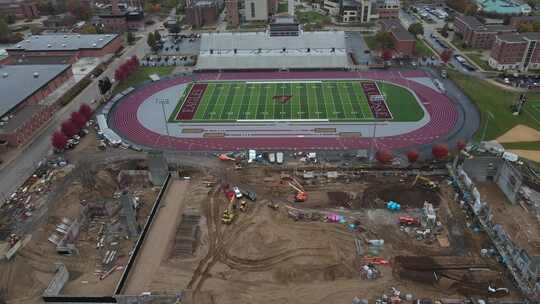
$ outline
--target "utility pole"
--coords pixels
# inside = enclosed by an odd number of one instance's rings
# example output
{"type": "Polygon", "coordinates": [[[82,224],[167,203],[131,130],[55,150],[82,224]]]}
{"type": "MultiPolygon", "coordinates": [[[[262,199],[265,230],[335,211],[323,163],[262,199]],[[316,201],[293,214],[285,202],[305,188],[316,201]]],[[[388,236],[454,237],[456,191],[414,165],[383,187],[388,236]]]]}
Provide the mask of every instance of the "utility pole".
{"type": "Polygon", "coordinates": [[[169,149],[172,149],[171,139],[169,130],[167,120],[165,109],[165,104],[167,104],[167,106],[170,102],[168,98],[156,98],[156,103],[157,103],[161,104],[164,121],[165,128],[167,136],[169,143],[169,149]]]}

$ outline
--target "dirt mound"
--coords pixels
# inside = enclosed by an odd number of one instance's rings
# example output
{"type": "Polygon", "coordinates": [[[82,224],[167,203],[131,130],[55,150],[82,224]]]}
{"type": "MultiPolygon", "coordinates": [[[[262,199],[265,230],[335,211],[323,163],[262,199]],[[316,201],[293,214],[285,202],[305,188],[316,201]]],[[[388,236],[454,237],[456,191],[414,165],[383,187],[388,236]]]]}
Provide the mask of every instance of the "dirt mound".
{"type": "Polygon", "coordinates": [[[359,209],[360,208],[386,208],[386,202],[391,200],[400,203],[403,208],[421,208],[426,200],[436,206],[440,205],[440,198],[437,192],[435,192],[417,187],[412,187],[407,184],[391,184],[382,186],[378,185],[367,188],[361,197],[357,199],[353,202],[353,208],[359,209]]]}
{"type": "Polygon", "coordinates": [[[117,190],[117,185],[116,181],[112,175],[112,174],[105,170],[101,170],[96,173],[96,184],[95,186],[97,191],[102,195],[106,197],[112,197],[113,193],[117,190]]]}

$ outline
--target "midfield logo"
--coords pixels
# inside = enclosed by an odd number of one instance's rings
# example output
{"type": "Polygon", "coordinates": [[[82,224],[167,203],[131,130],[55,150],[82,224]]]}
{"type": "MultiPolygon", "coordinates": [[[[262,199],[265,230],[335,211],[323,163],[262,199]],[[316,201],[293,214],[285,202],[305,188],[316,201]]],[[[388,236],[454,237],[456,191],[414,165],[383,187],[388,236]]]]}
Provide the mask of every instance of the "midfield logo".
{"type": "Polygon", "coordinates": [[[277,102],[285,104],[286,103],[290,101],[292,97],[292,95],[275,95],[277,96],[273,96],[272,99],[277,102]]]}

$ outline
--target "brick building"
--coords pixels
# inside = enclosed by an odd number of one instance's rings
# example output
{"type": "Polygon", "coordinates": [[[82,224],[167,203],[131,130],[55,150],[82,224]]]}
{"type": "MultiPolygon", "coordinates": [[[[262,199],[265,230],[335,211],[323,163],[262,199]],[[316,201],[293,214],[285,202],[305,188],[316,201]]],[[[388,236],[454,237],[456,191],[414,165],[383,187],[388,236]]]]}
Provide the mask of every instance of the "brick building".
{"type": "Polygon", "coordinates": [[[499,70],[511,70],[526,71],[529,69],[540,69],[540,32],[534,32],[536,33],[506,34],[497,36],[490,53],[489,64],[492,68],[499,70]]]}
{"type": "Polygon", "coordinates": [[[392,36],[394,43],[394,49],[396,57],[408,57],[413,56],[415,52],[416,42],[415,37],[404,28],[399,19],[385,19],[379,21],[380,26],[382,31],[390,32],[392,36]]]}
{"type": "Polygon", "coordinates": [[[4,65],[0,67],[0,92],[11,92],[2,97],[2,102],[0,105],[0,142],[3,147],[10,146],[14,147],[22,144],[29,138],[47,121],[51,118],[60,105],[47,101],[44,99],[73,76],[71,66],[69,65],[4,65]]]}
{"type": "Polygon", "coordinates": [[[228,22],[230,26],[234,27],[238,27],[240,25],[239,4],[238,0],[228,0],[230,1],[226,1],[226,17],[228,22]]]}
{"type": "Polygon", "coordinates": [[[472,16],[460,15],[456,15],[454,22],[454,29],[457,34],[461,35],[464,43],[469,47],[473,48],[490,49],[495,41],[495,37],[498,35],[516,32],[516,28],[510,25],[484,25],[479,20],[472,16]]]}
{"type": "Polygon", "coordinates": [[[76,60],[82,57],[102,57],[109,54],[113,54],[118,51],[123,47],[123,41],[122,37],[116,34],[80,35],[68,34],[70,35],[52,34],[47,35],[41,35],[31,36],[15,45],[10,48],[6,49],[10,57],[15,58],[30,56],[37,57],[42,56],[61,57],[65,56],[72,57],[76,60]]]}
{"type": "Polygon", "coordinates": [[[195,1],[190,1],[186,8],[186,14],[185,18],[186,22],[196,28],[202,27],[206,25],[212,25],[216,23],[221,9],[218,2],[213,0],[199,0],[195,1]]]}
{"type": "Polygon", "coordinates": [[[378,16],[379,19],[399,18],[400,2],[400,0],[383,0],[376,2],[376,12],[378,16]]]}
{"type": "Polygon", "coordinates": [[[101,27],[105,33],[122,33],[126,31],[135,31],[144,26],[144,13],[141,7],[137,6],[119,5],[117,0],[112,0],[110,7],[100,11],[93,19],[91,23],[95,26],[101,27]]]}
{"type": "Polygon", "coordinates": [[[18,19],[39,18],[39,12],[36,5],[33,1],[23,0],[0,0],[0,15],[13,15],[18,19]]]}

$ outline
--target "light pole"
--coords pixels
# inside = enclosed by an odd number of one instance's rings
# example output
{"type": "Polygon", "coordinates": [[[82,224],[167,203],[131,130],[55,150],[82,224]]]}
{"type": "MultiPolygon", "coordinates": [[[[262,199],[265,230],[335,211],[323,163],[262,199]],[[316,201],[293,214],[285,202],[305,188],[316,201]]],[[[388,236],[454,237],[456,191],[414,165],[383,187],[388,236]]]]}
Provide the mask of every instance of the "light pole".
{"type": "Polygon", "coordinates": [[[165,104],[167,104],[167,106],[170,102],[168,98],[156,98],[156,103],[157,103],[161,104],[164,121],[164,123],[168,140],[169,142],[169,148],[171,148],[171,140],[168,126],[166,114],[165,109],[165,104]]]}

